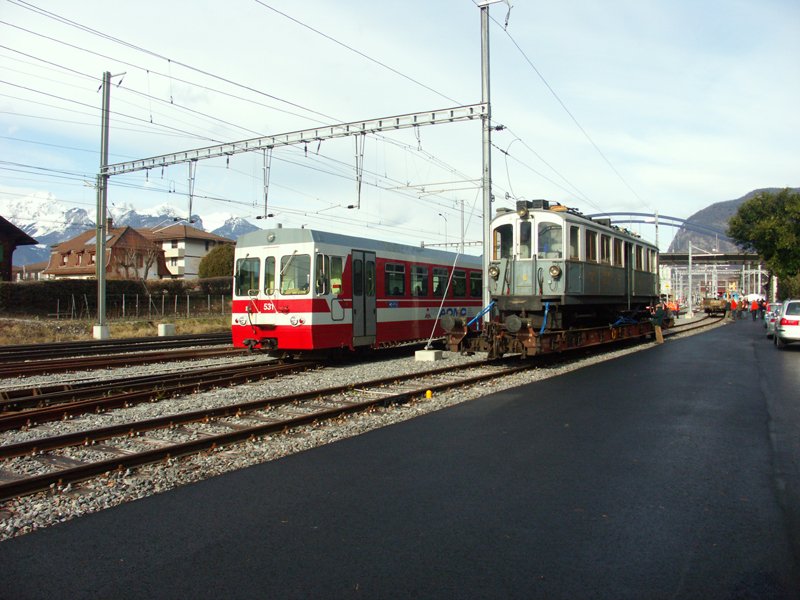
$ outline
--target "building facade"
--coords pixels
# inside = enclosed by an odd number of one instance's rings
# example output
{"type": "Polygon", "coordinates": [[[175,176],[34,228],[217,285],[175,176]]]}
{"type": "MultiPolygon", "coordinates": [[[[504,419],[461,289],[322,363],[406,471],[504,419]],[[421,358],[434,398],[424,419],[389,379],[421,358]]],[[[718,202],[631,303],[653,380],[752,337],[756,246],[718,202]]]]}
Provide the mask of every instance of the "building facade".
{"type": "Polygon", "coordinates": [[[164,254],[166,268],[172,278],[197,279],[200,263],[209,251],[218,245],[225,244],[235,245],[236,241],[189,226],[180,224],[175,224],[164,228],[156,229],[146,229],[142,228],[138,230],[146,237],[159,245],[164,254]]]}

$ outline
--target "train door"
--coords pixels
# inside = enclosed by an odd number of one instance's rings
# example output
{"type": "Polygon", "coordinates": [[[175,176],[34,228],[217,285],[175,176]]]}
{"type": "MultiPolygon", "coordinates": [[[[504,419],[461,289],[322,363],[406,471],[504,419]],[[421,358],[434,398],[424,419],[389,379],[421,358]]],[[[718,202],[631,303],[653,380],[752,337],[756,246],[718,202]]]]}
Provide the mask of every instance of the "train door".
{"type": "Polygon", "coordinates": [[[632,304],[631,299],[634,287],[634,265],[633,244],[627,241],[624,243],[625,277],[625,292],[627,304],[627,309],[630,310],[632,304]]]}
{"type": "Polygon", "coordinates": [[[514,293],[518,295],[525,295],[529,296],[536,293],[534,282],[534,276],[535,266],[534,261],[535,253],[534,248],[533,227],[534,219],[530,218],[525,220],[520,220],[518,224],[518,232],[517,259],[514,270],[514,293]]]}
{"type": "Polygon", "coordinates": [[[373,345],[376,340],[376,269],[375,252],[352,250],[352,274],[353,306],[352,310],[353,338],[353,346],[373,345]]]}

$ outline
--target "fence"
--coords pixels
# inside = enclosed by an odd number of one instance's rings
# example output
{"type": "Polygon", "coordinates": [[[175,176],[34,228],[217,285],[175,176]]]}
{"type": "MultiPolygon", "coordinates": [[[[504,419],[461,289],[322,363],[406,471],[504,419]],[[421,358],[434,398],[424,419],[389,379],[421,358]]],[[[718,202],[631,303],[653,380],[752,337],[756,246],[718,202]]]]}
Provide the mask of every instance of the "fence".
{"type": "MultiPolygon", "coordinates": [[[[156,319],[169,316],[190,318],[230,314],[230,296],[221,295],[173,294],[123,294],[119,295],[108,295],[106,299],[106,318],[141,318],[156,319]]],[[[59,319],[86,319],[96,316],[97,310],[96,299],[85,294],[81,295],[72,294],[67,298],[56,299],[55,312],[47,315],[59,319]]]]}

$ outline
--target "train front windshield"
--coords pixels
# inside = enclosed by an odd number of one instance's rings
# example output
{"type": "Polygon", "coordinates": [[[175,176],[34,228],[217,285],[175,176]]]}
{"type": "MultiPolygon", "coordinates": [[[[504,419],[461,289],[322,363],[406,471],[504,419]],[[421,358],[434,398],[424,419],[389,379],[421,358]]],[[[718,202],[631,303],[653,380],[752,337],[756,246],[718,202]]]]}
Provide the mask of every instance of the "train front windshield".
{"type": "Polygon", "coordinates": [[[286,295],[303,295],[308,293],[310,289],[311,259],[308,254],[294,254],[281,257],[281,267],[280,290],[281,294],[286,295]]]}
{"type": "Polygon", "coordinates": [[[258,294],[260,271],[260,262],[257,257],[238,259],[236,266],[235,285],[235,293],[239,296],[250,296],[258,294]]]}

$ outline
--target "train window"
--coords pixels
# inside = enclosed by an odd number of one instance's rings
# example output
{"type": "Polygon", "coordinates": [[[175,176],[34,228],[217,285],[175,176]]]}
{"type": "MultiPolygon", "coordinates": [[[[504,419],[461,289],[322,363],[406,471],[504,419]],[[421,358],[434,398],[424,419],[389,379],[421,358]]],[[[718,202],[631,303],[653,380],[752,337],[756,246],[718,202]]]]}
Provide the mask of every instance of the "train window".
{"type": "Polygon", "coordinates": [[[524,259],[531,259],[531,221],[521,221],[520,224],[519,258],[524,259]]]}
{"type": "Polygon", "coordinates": [[[600,252],[601,262],[607,264],[611,264],[611,240],[610,236],[601,233],[600,240],[600,252]]]}
{"type": "Polygon", "coordinates": [[[469,277],[470,291],[470,297],[481,298],[482,296],[482,272],[471,272],[469,277]]]}
{"type": "Polygon", "coordinates": [[[385,294],[388,296],[405,296],[405,265],[393,263],[386,263],[385,268],[385,294]]]}
{"type": "Polygon", "coordinates": [[[570,226],[570,259],[580,260],[579,240],[580,238],[580,228],[577,226],[570,226]]]}
{"type": "Polygon", "coordinates": [[[308,293],[310,288],[311,258],[308,254],[294,254],[281,257],[281,273],[280,288],[281,294],[288,295],[304,295],[308,293]]]}
{"type": "Polygon", "coordinates": [[[538,226],[538,258],[562,258],[562,227],[560,223],[540,222],[538,226]]]}
{"type": "Polygon", "coordinates": [[[264,269],[265,273],[264,284],[264,294],[271,295],[275,293],[275,257],[267,257],[264,262],[264,269]]]}
{"type": "Polygon", "coordinates": [[[624,266],[623,251],[622,240],[614,237],[613,244],[613,264],[617,266],[624,266]]]}
{"type": "Polygon", "coordinates": [[[363,292],[364,288],[363,283],[364,280],[363,275],[363,261],[359,259],[353,259],[353,296],[363,296],[363,292]]]}
{"type": "Polygon", "coordinates": [[[376,275],[375,262],[371,260],[366,262],[366,295],[371,296],[375,296],[376,292],[376,275]]]}
{"type": "Polygon", "coordinates": [[[330,259],[330,288],[332,293],[337,295],[341,293],[342,289],[343,258],[339,256],[332,256],[330,259]]]}
{"type": "Polygon", "coordinates": [[[642,271],[644,266],[644,261],[643,248],[637,244],[635,247],[635,258],[634,269],[642,271]]]}
{"type": "Polygon", "coordinates": [[[329,289],[329,283],[328,276],[330,269],[330,259],[328,256],[321,254],[317,254],[316,261],[315,290],[316,294],[321,295],[327,294],[329,289]]]}
{"type": "Polygon", "coordinates": [[[412,295],[415,296],[423,297],[428,295],[428,271],[427,267],[417,265],[413,265],[411,273],[411,283],[412,295]]]}
{"type": "Polygon", "coordinates": [[[236,295],[241,296],[256,295],[259,288],[260,262],[257,257],[239,259],[236,264],[235,287],[236,295]]]}
{"type": "Polygon", "coordinates": [[[466,276],[466,272],[462,270],[455,270],[453,273],[452,288],[453,286],[453,296],[461,298],[466,297],[467,287],[466,276]]]}
{"type": "Polygon", "coordinates": [[[494,229],[493,236],[494,245],[493,246],[493,259],[498,260],[501,258],[510,258],[512,254],[513,242],[513,229],[512,224],[504,224],[506,225],[501,225],[494,229]]]}
{"type": "Polygon", "coordinates": [[[433,267],[433,295],[437,297],[443,297],[448,284],[448,270],[445,268],[439,268],[433,267]]]}
{"type": "Polygon", "coordinates": [[[657,272],[657,258],[655,250],[649,249],[648,252],[650,271],[654,273],[657,272]]]}
{"type": "Polygon", "coordinates": [[[597,233],[598,232],[586,229],[586,261],[591,262],[597,262],[597,233]]]}

